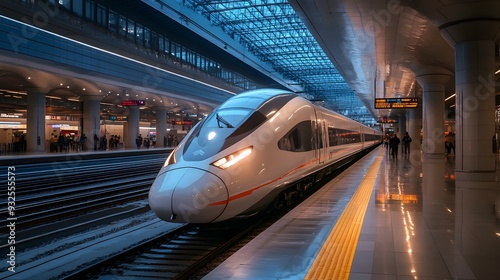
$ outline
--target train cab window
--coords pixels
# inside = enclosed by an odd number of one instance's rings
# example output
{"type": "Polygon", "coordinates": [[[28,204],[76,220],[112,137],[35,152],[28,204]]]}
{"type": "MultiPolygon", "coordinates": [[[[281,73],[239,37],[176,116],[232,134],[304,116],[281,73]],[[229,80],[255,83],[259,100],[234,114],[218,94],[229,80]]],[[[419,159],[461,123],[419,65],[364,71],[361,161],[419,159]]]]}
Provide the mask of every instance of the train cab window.
{"type": "Polygon", "coordinates": [[[277,144],[279,149],[287,151],[298,152],[307,151],[312,150],[312,146],[311,142],[312,136],[312,129],[310,121],[306,121],[298,124],[294,127],[279,140],[277,144]]]}
{"type": "Polygon", "coordinates": [[[217,110],[208,120],[206,127],[213,128],[234,128],[239,126],[247,117],[252,111],[245,109],[223,109],[221,110],[217,110]]]}

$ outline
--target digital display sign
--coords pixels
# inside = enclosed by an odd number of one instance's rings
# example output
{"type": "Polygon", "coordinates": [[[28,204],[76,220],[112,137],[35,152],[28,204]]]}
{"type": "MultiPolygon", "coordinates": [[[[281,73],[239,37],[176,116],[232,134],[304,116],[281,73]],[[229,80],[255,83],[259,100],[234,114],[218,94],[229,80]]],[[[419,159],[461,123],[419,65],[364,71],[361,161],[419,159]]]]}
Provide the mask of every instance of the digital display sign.
{"type": "Polygon", "coordinates": [[[414,108],[418,108],[418,98],[414,97],[415,98],[375,98],[375,109],[401,109],[414,108]]]}
{"type": "Polygon", "coordinates": [[[191,125],[192,123],[192,122],[188,120],[189,121],[171,121],[171,124],[174,125],[191,125]]]}
{"type": "Polygon", "coordinates": [[[116,121],[125,121],[127,120],[127,116],[109,116],[109,120],[116,121]]]}
{"type": "Polygon", "coordinates": [[[387,117],[379,117],[378,122],[379,123],[398,123],[398,119],[391,119],[387,117]]]}
{"type": "Polygon", "coordinates": [[[122,106],[141,106],[145,105],[145,101],[143,100],[123,100],[121,103],[122,106]]]}

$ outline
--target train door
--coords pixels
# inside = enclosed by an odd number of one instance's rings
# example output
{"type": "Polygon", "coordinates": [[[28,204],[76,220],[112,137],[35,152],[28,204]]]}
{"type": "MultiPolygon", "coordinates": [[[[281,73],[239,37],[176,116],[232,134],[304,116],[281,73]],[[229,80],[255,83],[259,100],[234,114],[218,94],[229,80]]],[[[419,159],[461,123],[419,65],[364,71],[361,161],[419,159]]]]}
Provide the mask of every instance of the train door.
{"type": "Polygon", "coordinates": [[[327,135],[326,130],[326,123],[324,118],[323,117],[321,112],[316,111],[316,126],[317,152],[318,164],[323,164],[326,158],[327,150],[327,144],[326,139],[327,135]]]}
{"type": "Polygon", "coordinates": [[[366,141],[365,138],[365,132],[363,126],[359,125],[360,137],[361,146],[361,150],[364,150],[365,146],[366,146],[365,141],[366,141]]]}

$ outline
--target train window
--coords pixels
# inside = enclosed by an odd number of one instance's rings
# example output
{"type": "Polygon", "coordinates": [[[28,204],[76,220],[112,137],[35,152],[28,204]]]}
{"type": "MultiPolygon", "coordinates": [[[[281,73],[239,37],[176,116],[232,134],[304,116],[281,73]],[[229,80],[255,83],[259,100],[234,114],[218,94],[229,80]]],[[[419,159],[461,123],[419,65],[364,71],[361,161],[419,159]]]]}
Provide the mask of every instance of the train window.
{"type": "Polygon", "coordinates": [[[240,107],[244,108],[255,109],[263,103],[264,99],[256,97],[240,97],[238,98],[234,98],[230,100],[223,104],[223,107],[240,107]]]}
{"type": "Polygon", "coordinates": [[[246,117],[253,111],[245,109],[219,109],[209,118],[206,127],[211,128],[234,128],[239,126],[246,117]]]}
{"type": "Polygon", "coordinates": [[[129,39],[133,42],[135,41],[135,22],[133,20],[129,19],[127,19],[127,35],[129,39]]]}
{"type": "Polygon", "coordinates": [[[82,17],[83,15],[83,0],[73,0],[73,12],[77,14],[78,16],[82,17]]]}
{"type": "Polygon", "coordinates": [[[127,33],[126,18],[123,16],[119,16],[118,21],[118,34],[122,36],[123,37],[125,37],[127,33]]]}
{"type": "Polygon", "coordinates": [[[311,121],[305,121],[300,123],[295,126],[284,136],[279,140],[277,144],[279,149],[288,151],[297,152],[308,151],[312,150],[312,130],[311,121]]]}
{"type": "Polygon", "coordinates": [[[107,13],[106,11],[106,7],[103,6],[99,4],[97,6],[97,15],[96,20],[97,24],[103,27],[106,27],[107,22],[106,21],[106,17],[107,13]]]}
{"type": "Polygon", "coordinates": [[[117,23],[118,15],[114,12],[110,10],[108,14],[108,29],[114,33],[117,32],[117,23]]]}

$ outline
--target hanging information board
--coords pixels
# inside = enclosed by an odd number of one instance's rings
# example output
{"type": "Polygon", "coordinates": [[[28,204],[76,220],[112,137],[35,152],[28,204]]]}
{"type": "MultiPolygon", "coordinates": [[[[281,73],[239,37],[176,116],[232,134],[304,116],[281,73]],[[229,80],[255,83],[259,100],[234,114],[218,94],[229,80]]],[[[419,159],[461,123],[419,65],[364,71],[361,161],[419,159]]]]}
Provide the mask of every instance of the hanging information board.
{"type": "Polygon", "coordinates": [[[375,109],[401,109],[414,108],[418,108],[418,98],[414,97],[412,98],[375,98],[375,109]]]}
{"type": "Polygon", "coordinates": [[[143,100],[123,100],[121,103],[122,106],[141,106],[145,105],[145,101],[143,100]]]}

